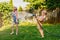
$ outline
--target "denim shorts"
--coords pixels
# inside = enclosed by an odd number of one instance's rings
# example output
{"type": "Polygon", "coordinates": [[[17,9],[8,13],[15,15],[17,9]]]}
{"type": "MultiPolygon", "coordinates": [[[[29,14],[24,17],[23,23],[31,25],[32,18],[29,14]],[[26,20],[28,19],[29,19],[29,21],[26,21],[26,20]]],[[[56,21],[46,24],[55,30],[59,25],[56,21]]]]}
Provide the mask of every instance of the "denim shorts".
{"type": "Polygon", "coordinates": [[[14,16],[13,21],[15,24],[19,24],[19,19],[15,19],[17,18],[15,17],[14,16]]]}

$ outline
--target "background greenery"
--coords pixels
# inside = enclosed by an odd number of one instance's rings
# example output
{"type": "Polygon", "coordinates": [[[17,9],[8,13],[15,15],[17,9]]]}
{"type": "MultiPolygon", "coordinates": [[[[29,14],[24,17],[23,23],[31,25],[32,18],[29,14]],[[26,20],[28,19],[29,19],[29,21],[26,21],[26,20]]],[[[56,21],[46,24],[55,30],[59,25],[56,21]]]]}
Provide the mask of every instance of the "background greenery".
{"type": "MultiPolygon", "coordinates": [[[[43,8],[47,10],[48,14],[48,18],[49,18],[47,22],[50,23],[60,23],[59,19],[60,21],[60,0],[56,1],[58,0],[24,0],[24,2],[29,2],[31,3],[27,5],[26,8],[27,11],[33,13],[33,12],[39,14],[40,14],[41,10],[42,8],[43,10],[43,8]],[[54,11],[54,12],[53,13],[53,11],[54,11]]],[[[8,24],[10,19],[10,13],[13,9],[13,0],[9,0],[11,1],[8,3],[4,2],[0,2],[0,25],[1,23],[0,27],[1,26],[4,24],[8,24]]],[[[19,11],[21,12],[23,10],[21,6],[20,6],[18,10],[19,11]]]]}

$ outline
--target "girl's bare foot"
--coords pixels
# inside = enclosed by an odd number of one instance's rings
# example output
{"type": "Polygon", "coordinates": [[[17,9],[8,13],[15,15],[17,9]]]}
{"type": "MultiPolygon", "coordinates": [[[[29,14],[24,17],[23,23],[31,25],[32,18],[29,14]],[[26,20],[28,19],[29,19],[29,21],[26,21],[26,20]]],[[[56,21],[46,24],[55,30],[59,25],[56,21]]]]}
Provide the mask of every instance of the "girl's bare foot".
{"type": "Polygon", "coordinates": [[[44,38],[44,36],[41,37],[44,38]]]}
{"type": "Polygon", "coordinates": [[[11,35],[15,33],[13,32],[10,33],[11,35]]]}
{"type": "Polygon", "coordinates": [[[18,35],[18,33],[15,34],[18,35]]]}

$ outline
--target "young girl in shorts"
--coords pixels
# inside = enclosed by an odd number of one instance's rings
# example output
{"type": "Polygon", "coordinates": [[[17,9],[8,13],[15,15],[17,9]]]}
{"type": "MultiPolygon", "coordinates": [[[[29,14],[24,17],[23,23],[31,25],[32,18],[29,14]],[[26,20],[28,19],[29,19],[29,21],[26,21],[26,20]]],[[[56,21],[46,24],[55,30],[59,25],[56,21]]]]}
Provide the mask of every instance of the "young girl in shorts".
{"type": "Polygon", "coordinates": [[[13,22],[12,27],[12,32],[10,33],[11,35],[14,34],[14,25],[16,25],[16,35],[18,35],[18,22],[19,24],[18,19],[18,14],[17,9],[18,8],[14,7],[11,15],[12,15],[13,22]]]}

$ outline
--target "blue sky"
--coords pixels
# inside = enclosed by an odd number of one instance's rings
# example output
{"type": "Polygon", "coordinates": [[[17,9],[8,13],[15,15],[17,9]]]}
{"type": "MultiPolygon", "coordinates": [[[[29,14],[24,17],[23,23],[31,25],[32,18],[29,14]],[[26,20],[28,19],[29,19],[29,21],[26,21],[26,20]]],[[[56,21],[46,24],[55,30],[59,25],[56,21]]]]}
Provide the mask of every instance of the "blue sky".
{"type": "MultiPolygon", "coordinates": [[[[30,3],[24,2],[22,1],[24,0],[13,0],[13,5],[17,7],[22,6],[22,8],[27,7],[25,6],[30,3]]],[[[5,2],[3,1],[8,2],[9,2],[9,0],[0,0],[0,2],[5,2]]]]}

